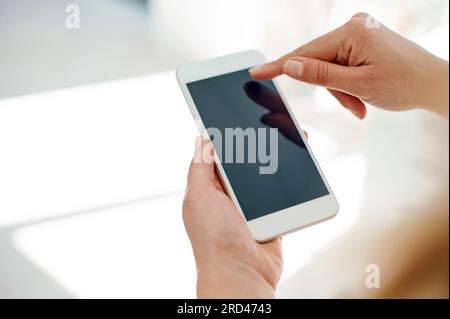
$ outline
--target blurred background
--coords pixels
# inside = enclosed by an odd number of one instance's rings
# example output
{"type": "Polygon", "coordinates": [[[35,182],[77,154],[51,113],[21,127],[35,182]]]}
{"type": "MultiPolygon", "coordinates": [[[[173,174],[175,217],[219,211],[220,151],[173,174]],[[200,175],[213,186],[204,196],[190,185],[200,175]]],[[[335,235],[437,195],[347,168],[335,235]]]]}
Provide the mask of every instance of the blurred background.
{"type": "MultiPolygon", "coordinates": [[[[190,246],[181,221],[181,204],[187,169],[192,154],[196,129],[175,79],[174,69],[183,63],[248,49],[261,49],[268,59],[272,59],[344,23],[356,12],[365,11],[395,30],[448,61],[449,51],[449,2],[445,0],[321,0],[317,1],[273,0],[77,0],[1,0],[0,5],[0,298],[92,297],[99,298],[194,297],[196,272],[190,246]],[[78,5],[80,12],[80,28],[66,28],[66,7],[69,3],[78,5]]],[[[279,297],[332,297],[355,287],[345,262],[318,266],[318,255],[349,249],[344,240],[361,231],[382,234],[390,226],[410,220],[410,209],[431,198],[448,182],[448,122],[419,111],[395,114],[371,109],[365,122],[357,121],[337,104],[324,90],[297,83],[282,77],[279,82],[290,101],[300,122],[309,132],[311,145],[340,202],[341,213],[333,220],[287,236],[284,241],[285,269],[279,291],[279,297]],[[321,278],[332,277],[319,283],[307,278],[321,278]]],[[[347,263],[358,257],[359,251],[354,251],[347,263]]]]}

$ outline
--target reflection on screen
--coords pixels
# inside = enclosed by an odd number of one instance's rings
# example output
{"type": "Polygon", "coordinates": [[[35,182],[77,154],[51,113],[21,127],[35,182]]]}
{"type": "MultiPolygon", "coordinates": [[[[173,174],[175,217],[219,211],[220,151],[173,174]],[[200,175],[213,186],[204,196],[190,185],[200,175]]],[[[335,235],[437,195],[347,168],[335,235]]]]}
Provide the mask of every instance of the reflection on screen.
{"type": "MultiPolygon", "coordinates": [[[[270,127],[278,129],[277,137],[277,164],[276,171],[272,174],[260,174],[260,167],[266,165],[267,162],[254,162],[247,160],[243,163],[224,161],[222,156],[222,165],[245,216],[247,221],[330,194],[327,189],[305,145],[272,81],[255,81],[250,76],[247,69],[235,72],[190,83],[187,86],[204,124],[206,128],[214,128],[222,133],[220,142],[218,138],[213,139],[214,148],[221,148],[225,143],[226,130],[240,128],[244,130],[250,128],[256,131],[261,128],[268,132],[270,127]]],[[[266,146],[265,152],[270,150],[269,140],[269,132],[261,145],[266,146]]],[[[252,143],[246,138],[244,147],[248,148],[252,143]]],[[[261,139],[261,135],[256,134],[256,139],[261,139]]]]}

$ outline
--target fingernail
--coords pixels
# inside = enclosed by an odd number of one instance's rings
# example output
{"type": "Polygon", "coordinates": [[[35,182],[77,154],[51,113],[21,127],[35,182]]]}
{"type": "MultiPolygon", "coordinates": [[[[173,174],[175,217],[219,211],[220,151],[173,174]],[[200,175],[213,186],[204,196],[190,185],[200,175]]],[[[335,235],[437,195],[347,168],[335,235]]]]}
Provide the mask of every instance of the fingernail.
{"type": "Polygon", "coordinates": [[[304,69],[303,63],[293,60],[288,60],[284,65],[284,72],[289,75],[295,77],[302,77],[304,69]]]}
{"type": "Polygon", "coordinates": [[[263,69],[261,68],[265,65],[263,64],[259,64],[261,65],[257,65],[249,69],[249,72],[252,73],[261,69],[263,69]]]}

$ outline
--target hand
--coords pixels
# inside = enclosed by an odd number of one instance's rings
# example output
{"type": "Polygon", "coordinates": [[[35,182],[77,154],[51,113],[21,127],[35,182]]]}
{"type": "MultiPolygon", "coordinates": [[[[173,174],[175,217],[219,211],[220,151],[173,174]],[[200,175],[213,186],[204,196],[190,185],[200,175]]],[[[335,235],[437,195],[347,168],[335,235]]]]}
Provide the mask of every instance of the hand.
{"type": "Polygon", "coordinates": [[[250,72],[253,77],[260,80],[269,79],[284,74],[301,81],[326,87],[337,100],[359,118],[364,118],[366,114],[366,107],[364,102],[389,110],[396,111],[417,108],[423,108],[434,112],[448,118],[448,62],[440,59],[408,40],[402,37],[376,21],[365,13],[358,13],[344,25],[333,31],[324,35],[272,62],[253,68],[250,72]]]}
{"type": "Polygon", "coordinates": [[[269,298],[274,297],[274,292],[282,271],[281,239],[277,239],[267,243],[259,244],[253,239],[243,218],[225,192],[215,171],[211,144],[206,141],[197,140],[196,149],[193,161],[189,170],[186,192],[183,204],[183,220],[192,245],[197,267],[197,293],[199,298],[269,298]]]}

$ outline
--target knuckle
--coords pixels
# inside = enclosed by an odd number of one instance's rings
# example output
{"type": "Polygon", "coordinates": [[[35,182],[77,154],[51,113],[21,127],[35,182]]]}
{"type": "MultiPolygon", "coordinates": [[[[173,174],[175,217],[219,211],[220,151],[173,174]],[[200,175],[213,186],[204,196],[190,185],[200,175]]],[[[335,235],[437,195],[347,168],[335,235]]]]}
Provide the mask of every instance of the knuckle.
{"type": "Polygon", "coordinates": [[[365,18],[370,15],[366,12],[360,11],[362,12],[359,12],[353,15],[352,18],[352,19],[357,18],[365,18]]]}
{"type": "Polygon", "coordinates": [[[186,203],[184,202],[186,201],[183,201],[182,208],[182,216],[183,220],[187,220],[186,219],[188,215],[188,208],[186,203]]]}
{"type": "Polygon", "coordinates": [[[302,56],[305,52],[306,47],[307,49],[307,44],[303,45],[297,48],[292,52],[292,56],[302,56]]]}
{"type": "Polygon", "coordinates": [[[366,18],[360,17],[355,17],[357,18],[353,18],[347,22],[345,26],[346,26],[347,29],[351,34],[362,35],[366,33],[368,29],[366,26],[366,18]]]}
{"type": "Polygon", "coordinates": [[[183,211],[187,210],[192,206],[195,199],[192,194],[193,194],[193,191],[195,191],[195,187],[193,190],[192,187],[188,186],[185,191],[185,193],[182,205],[183,211]]]}
{"type": "Polygon", "coordinates": [[[187,193],[182,203],[182,207],[183,217],[187,214],[189,210],[192,205],[190,195],[189,197],[188,193],[187,193]]]}
{"type": "Polygon", "coordinates": [[[187,201],[183,201],[182,208],[182,217],[183,221],[185,221],[189,219],[190,213],[191,211],[190,206],[187,201]]]}
{"type": "Polygon", "coordinates": [[[329,84],[329,67],[327,63],[322,62],[318,62],[316,66],[315,73],[315,82],[320,85],[326,85],[328,82],[329,84]]]}

